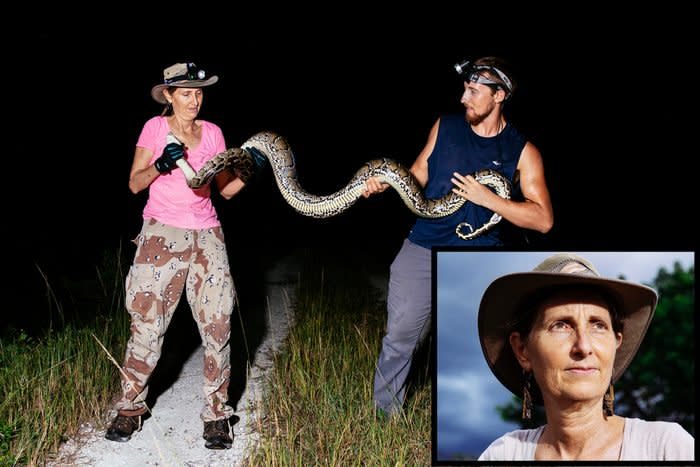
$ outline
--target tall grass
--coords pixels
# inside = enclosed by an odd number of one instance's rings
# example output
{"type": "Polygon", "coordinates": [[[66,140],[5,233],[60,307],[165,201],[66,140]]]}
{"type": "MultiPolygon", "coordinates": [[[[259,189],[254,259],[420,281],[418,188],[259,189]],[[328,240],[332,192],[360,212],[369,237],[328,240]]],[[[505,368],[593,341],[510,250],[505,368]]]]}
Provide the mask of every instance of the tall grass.
{"type": "MultiPolygon", "coordinates": [[[[115,355],[123,355],[129,331],[128,316],[123,310],[123,277],[119,251],[106,272],[98,270],[98,278],[103,287],[104,305],[112,310],[87,322],[67,324],[59,329],[51,328],[41,337],[31,337],[24,332],[18,331],[0,341],[0,459],[0,465],[44,465],[56,452],[61,442],[76,434],[82,421],[102,419],[119,383],[118,374],[97,342],[96,337],[115,355]]],[[[45,278],[48,292],[47,296],[54,297],[48,278],[45,278]]],[[[63,316],[60,303],[56,302],[59,312],[63,316]]]]}
{"type": "MultiPolygon", "coordinates": [[[[367,281],[367,274],[357,263],[349,264],[346,259],[325,260],[309,255],[296,294],[295,321],[284,352],[276,357],[276,365],[261,412],[266,414],[257,427],[262,437],[260,446],[246,461],[251,465],[430,465],[430,383],[420,384],[408,400],[404,413],[389,420],[376,417],[372,403],[372,381],[386,317],[385,303],[367,281]]],[[[123,355],[129,333],[128,314],[123,311],[123,270],[119,252],[109,265],[98,269],[94,288],[102,289],[96,318],[88,321],[64,318],[64,312],[46,277],[47,295],[52,300],[62,327],[50,329],[43,337],[32,337],[20,331],[0,342],[0,465],[43,465],[54,456],[62,442],[76,435],[82,422],[90,420],[102,422],[119,382],[118,373],[99,345],[98,340],[117,358],[123,355]]],[[[427,368],[424,364],[418,373],[427,381],[427,368]]]]}
{"type": "MultiPolygon", "coordinates": [[[[260,411],[265,414],[257,428],[261,435],[260,446],[247,461],[251,465],[347,466],[352,465],[430,465],[431,418],[430,413],[430,383],[421,384],[408,399],[404,413],[387,420],[375,414],[372,399],[373,377],[386,319],[386,303],[370,285],[365,272],[355,264],[338,264],[320,263],[310,258],[300,277],[295,306],[295,324],[290,331],[287,348],[276,358],[275,369],[260,411]]],[[[427,373],[427,366],[423,365],[424,380],[427,373]]]]}

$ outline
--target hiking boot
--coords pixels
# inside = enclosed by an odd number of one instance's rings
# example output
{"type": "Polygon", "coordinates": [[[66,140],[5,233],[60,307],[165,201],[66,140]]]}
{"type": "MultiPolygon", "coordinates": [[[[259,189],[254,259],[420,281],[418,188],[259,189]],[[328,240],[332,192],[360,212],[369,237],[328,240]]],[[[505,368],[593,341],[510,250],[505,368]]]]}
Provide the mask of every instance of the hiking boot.
{"type": "Polygon", "coordinates": [[[133,416],[117,415],[112,422],[105,434],[105,438],[112,441],[125,442],[129,440],[134,431],[140,431],[141,427],[141,415],[133,416]]]}
{"type": "Polygon", "coordinates": [[[228,419],[222,419],[218,420],[206,422],[204,424],[203,438],[206,440],[205,447],[209,449],[229,449],[232,447],[233,439],[233,434],[228,419]]]}

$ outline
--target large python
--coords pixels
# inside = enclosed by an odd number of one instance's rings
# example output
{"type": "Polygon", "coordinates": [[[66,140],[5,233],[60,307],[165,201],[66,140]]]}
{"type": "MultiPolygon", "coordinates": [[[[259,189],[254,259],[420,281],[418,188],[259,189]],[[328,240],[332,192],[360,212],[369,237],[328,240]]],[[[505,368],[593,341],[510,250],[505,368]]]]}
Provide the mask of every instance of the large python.
{"type": "MultiPolygon", "coordinates": [[[[286,202],[302,215],[318,218],[332,217],[341,213],[353,205],[361,196],[365,188],[365,182],[370,177],[377,177],[380,182],[386,183],[396,190],[409,209],[418,216],[429,218],[438,218],[450,215],[464,205],[465,199],[451,192],[439,199],[427,199],[423,196],[422,189],[409,170],[396,161],[386,158],[370,160],[359,169],[345,187],[335,193],[322,196],[312,195],[302,189],[297,179],[294,156],[285,138],[272,132],[260,132],[245,141],[240,148],[232,148],[216,155],[195,172],[183,158],[176,162],[183,171],[189,187],[198,188],[209,182],[213,176],[224,170],[231,170],[246,183],[263,164],[265,158],[270,162],[277,186],[286,202]]],[[[499,196],[509,200],[511,193],[510,183],[504,176],[490,169],[483,169],[472,175],[480,183],[492,187],[499,196]]],[[[484,225],[475,229],[465,221],[456,227],[456,235],[465,240],[470,240],[496,225],[502,218],[496,213],[484,225]],[[467,227],[471,232],[462,232],[467,227]]],[[[168,142],[178,141],[173,135],[169,133],[168,142]]]]}

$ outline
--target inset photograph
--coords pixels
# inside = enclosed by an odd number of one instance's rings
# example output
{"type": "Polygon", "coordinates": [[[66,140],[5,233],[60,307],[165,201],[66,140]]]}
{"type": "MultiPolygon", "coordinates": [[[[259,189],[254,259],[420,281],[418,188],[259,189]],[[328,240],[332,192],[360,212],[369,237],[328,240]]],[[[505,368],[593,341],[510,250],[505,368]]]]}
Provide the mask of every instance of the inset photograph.
{"type": "Polygon", "coordinates": [[[694,252],[564,252],[434,251],[436,367],[433,406],[433,464],[454,465],[486,461],[578,460],[671,460],[694,461],[695,412],[694,317],[694,252]]]}

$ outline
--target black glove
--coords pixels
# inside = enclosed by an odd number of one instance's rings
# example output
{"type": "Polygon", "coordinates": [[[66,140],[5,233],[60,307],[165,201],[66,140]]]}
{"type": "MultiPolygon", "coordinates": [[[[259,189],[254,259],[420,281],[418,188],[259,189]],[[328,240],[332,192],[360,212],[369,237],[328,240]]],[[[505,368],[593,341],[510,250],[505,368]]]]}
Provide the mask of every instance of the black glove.
{"type": "Polygon", "coordinates": [[[252,183],[259,177],[260,173],[267,165],[267,159],[265,155],[254,147],[249,147],[242,150],[241,157],[237,158],[231,168],[234,174],[239,178],[247,185],[252,183]]]}
{"type": "Polygon", "coordinates": [[[161,156],[156,160],[154,164],[159,173],[167,173],[176,167],[176,161],[184,156],[184,144],[170,143],[165,146],[165,147],[161,156]]]}
{"type": "Polygon", "coordinates": [[[257,149],[253,147],[244,148],[251,156],[255,165],[256,170],[260,170],[267,165],[267,158],[262,152],[257,149]]]}

